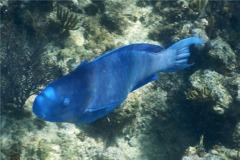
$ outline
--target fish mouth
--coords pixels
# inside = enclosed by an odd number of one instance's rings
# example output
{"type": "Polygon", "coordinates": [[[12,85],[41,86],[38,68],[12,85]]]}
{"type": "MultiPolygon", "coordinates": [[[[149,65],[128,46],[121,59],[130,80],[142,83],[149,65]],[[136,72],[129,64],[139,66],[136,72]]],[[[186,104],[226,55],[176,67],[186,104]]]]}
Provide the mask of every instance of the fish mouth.
{"type": "Polygon", "coordinates": [[[44,95],[41,94],[37,96],[34,101],[32,110],[36,117],[40,119],[44,119],[46,116],[46,112],[45,114],[46,110],[45,112],[43,105],[44,104],[43,102],[45,98],[44,95]]]}
{"type": "Polygon", "coordinates": [[[43,113],[45,112],[38,114],[35,113],[35,115],[37,119],[51,122],[62,122],[63,120],[63,115],[67,113],[66,110],[65,112],[51,113],[43,113]]]}
{"type": "Polygon", "coordinates": [[[42,116],[36,115],[36,118],[40,120],[44,120],[45,118],[45,116],[42,116]]]}
{"type": "Polygon", "coordinates": [[[48,101],[46,94],[42,93],[36,97],[34,101],[32,110],[35,115],[35,116],[37,119],[52,122],[61,122],[65,121],[65,115],[67,115],[71,114],[71,110],[68,109],[70,108],[65,108],[62,110],[56,110],[55,112],[54,108],[49,107],[49,105],[51,105],[48,101]]]}
{"type": "Polygon", "coordinates": [[[47,117],[46,114],[43,113],[39,114],[41,113],[37,113],[33,111],[35,115],[36,118],[40,120],[46,120],[47,117]]]}

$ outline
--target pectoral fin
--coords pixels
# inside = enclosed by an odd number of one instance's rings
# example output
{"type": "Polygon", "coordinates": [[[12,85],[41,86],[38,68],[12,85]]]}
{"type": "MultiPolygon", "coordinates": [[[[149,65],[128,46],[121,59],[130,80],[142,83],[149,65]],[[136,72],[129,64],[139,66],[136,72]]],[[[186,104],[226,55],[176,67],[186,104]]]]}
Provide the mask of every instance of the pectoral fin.
{"type": "Polygon", "coordinates": [[[104,110],[108,112],[112,111],[112,110],[121,104],[125,99],[126,98],[119,100],[112,103],[110,103],[104,106],[90,107],[86,109],[86,112],[93,112],[97,111],[104,110]]]}
{"type": "Polygon", "coordinates": [[[133,88],[131,91],[131,92],[141,87],[150,82],[158,79],[158,75],[156,74],[153,75],[147,78],[140,82],[135,86],[133,88]]]}

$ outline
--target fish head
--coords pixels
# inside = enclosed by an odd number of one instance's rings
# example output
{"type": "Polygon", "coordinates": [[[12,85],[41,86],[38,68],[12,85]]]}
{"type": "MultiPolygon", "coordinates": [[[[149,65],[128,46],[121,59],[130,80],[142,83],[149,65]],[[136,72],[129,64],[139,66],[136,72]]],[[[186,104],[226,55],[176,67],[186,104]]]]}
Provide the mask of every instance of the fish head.
{"type": "MultiPolygon", "coordinates": [[[[35,99],[33,105],[33,111],[36,116],[41,119],[52,122],[74,122],[81,114],[83,108],[84,110],[83,104],[81,104],[83,98],[81,98],[81,88],[75,87],[74,86],[72,81],[69,82],[69,80],[65,81],[64,79],[60,79],[48,85],[35,99]]],[[[82,88],[83,93],[84,92],[84,88],[82,88]]]]}

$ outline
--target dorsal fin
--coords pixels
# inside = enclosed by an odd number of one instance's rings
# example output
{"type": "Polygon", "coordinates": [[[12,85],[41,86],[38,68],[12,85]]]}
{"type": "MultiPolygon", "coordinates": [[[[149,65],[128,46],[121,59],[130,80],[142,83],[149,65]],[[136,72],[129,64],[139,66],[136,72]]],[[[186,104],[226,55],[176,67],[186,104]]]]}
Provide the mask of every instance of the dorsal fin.
{"type": "Polygon", "coordinates": [[[112,54],[118,53],[122,52],[135,53],[136,51],[141,53],[144,52],[155,54],[159,53],[160,51],[164,49],[162,46],[158,45],[143,43],[138,43],[136,44],[132,44],[124,46],[121,47],[110,51],[95,59],[94,61],[98,60],[99,59],[104,57],[109,56],[112,54]]]}
{"type": "MultiPolygon", "coordinates": [[[[121,48],[130,47],[127,49],[132,49],[138,51],[142,51],[152,53],[158,53],[165,48],[161,47],[163,46],[158,45],[143,43],[139,43],[141,44],[134,44],[128,45],[124,47],[121,48]]],[[[121,49],[120,47],[119,49],[121,49]]]]}

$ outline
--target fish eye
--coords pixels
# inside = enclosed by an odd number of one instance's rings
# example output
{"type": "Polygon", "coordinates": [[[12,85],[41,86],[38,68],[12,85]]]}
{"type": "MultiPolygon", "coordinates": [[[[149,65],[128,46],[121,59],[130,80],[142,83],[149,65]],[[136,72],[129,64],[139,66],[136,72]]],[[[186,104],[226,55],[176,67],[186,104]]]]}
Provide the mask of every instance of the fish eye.
{"type": "Polygon", "coordinates": [[[70,99],[68,98],[64,98],[63,102],[63,106],[64,105],[66,106],[70,104],[70,99]]]}

